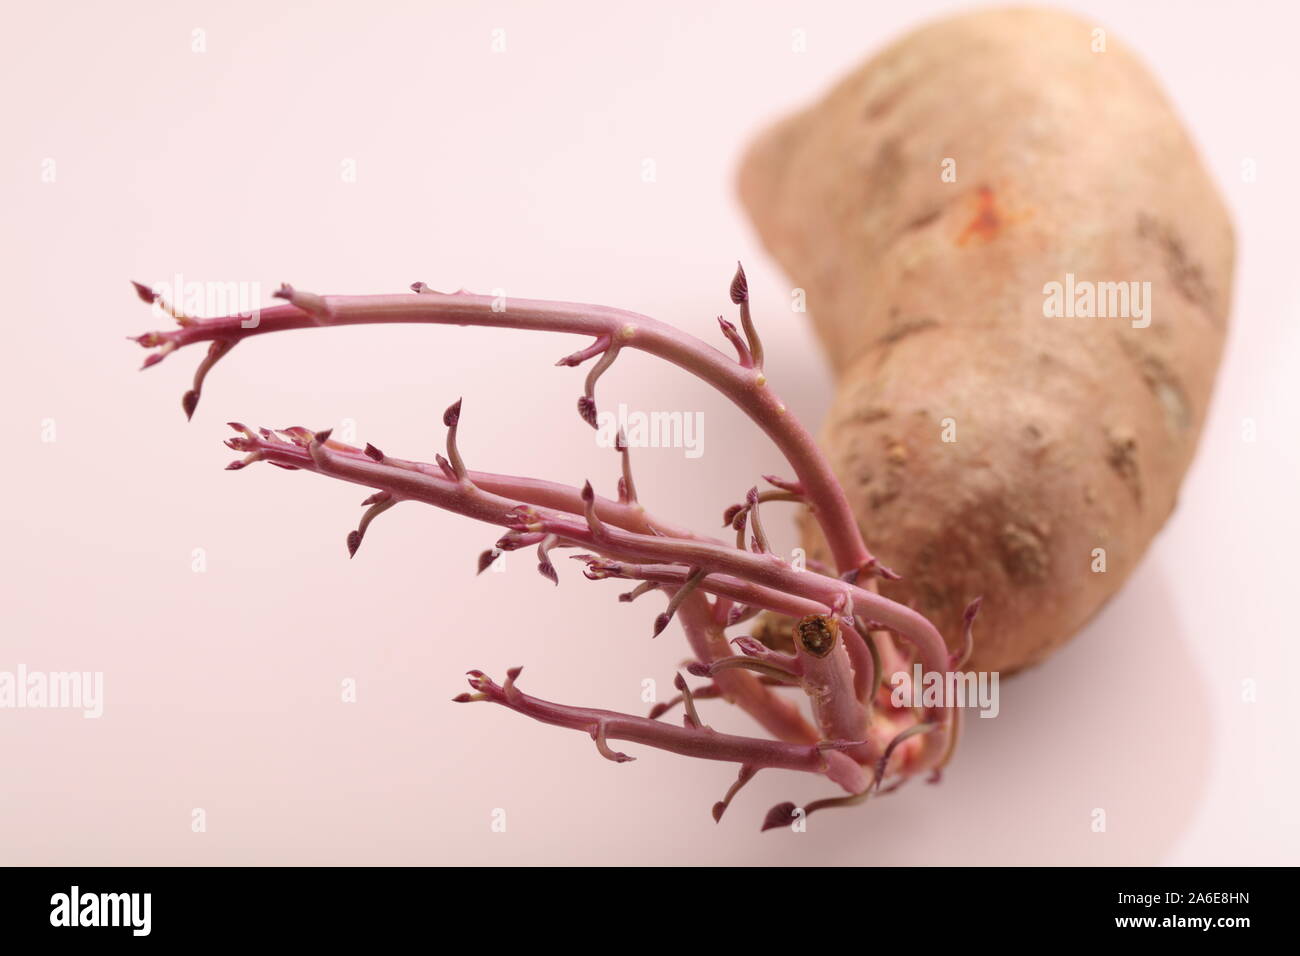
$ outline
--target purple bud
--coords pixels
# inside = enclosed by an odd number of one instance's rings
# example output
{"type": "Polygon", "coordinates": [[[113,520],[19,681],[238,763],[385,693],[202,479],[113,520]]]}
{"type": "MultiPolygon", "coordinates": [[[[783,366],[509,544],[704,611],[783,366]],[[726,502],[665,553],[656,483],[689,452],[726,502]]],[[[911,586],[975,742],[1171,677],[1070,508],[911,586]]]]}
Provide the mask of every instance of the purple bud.
{"type": "Polygon", "coordinates": [[[731,525],[739,512],[743,510],[744,506],[740,504],[734,504],[726,509],[724,513],[724,518],[723,527],[731,525]]]}
{"type": "Polygon", "coordinates": [[[624,429],[620,427],[616,435],[615,444],[615,449],[620,453],[627,451],[629,447],[624,429]]]}
{"type": "Polygon", "coordinates": [[[580,417],[592,428],[597,428],[597,411],[595,402],[593,398],[584,395],[578,398],[577,406],[580,417]]]}
{"type": "Polygon", "coordinates": [[[500,550],[494,548],[483,551],[479,556],[477,563],[477,574],[482,574],[496,559],[501,554],[500,550]]]}
{"type": "Polygon", "coordinates": [[[349,553],[349,558],[354,557],[362,541],[362,534],[357,530],[352,530],[347,537],[347,546],[349,553]]]}
{"type": "Polygon", "coordinates": [[[732,642],[743,655],[754,657],[759,657],[764,656],[767,650],[766,646],[756,639],[747,635],[743,635],[732,639],[732,642]]]}
{"type": "Polygon", "coordinates": [[[147,304],[153,304],[158,298],[157,294],[149,287],[141,283],[132,280],[132,284],[139,298],[147,304]]]}
{"type": "Polygon", "coordinates": [[[982,595],[970,602],[964,612],[963,619],[964,625],[969,626],[972,624],[982,605],[982,595]]]}
{"type": "Polygon", "coordinates": [[[745,529],[747,521],[747,511],[742,509],[732,518],[732,526],[735,531],[740,532],[745,529]]]}
{"type": "Polygon", "coordinates": [[[727,803],[723,801],[717,801],[712,808],[712,816],[716,823],[720,821],[727,807],[727,803]]]}
{"type": "Polygon", "coordinates": [[[774,475],[763,475],[764,480],[775,487],[796,494],[802,494],[802,485],[797,481],[786,480],[774,475]]]}
{"type": "Polygon", "coordinates": [[[902,576],[891,569],[881,564],[877,564],[874,569],[876,574],[881,578],[885,580],[894,581],[902,580],[902,576]]]}
{"type": "Polygon", "coordinates": [[[449,461],[442,454],[435,454],[435,460],[445,477],[454,481],[458,479],[449,461]]]}
{"type": "Polygon", "coordinates": [[[182,402],[182,406],[188,420],[192,419],[192,415],[197,407],[199,401],[200,393],[195,390],[190,390],[183,395],[182,402]]]}
{"type": "Polygon", "coordinates": [[[463,703],[474,702],[474,696],[467,692],[464,692],[451,699],[454,702],[463,703]]]}
{"type": "Polygon", "coordinates": [[[559,582],[558,575],[554,566],[549,560],[539,561],[538,568],[539,573],[557,586],[559,582]]]}
{"type": "Polygon", "coordinates": [[[771,808],[767,814],[761,827],[761,831],[787,826],[793,822],[797,808],[793,802],[784,802],[771,808]]]}
{"type": "Polygon", "coordinates": [[[581,492],[582,501],[587,504],[591,504],[594,500],[594,490],[589,480],[585,482],[581,492]]]}
{"type": "Polygon", "coordinates": [[[671,615],[667,611],[657,616],[654,623],[654,627],[652,637],[657,637],[667,627],[671,620],[671,615]]]}
{"type": "Polygon", "coordinates": [[[324,444],[329,440],[332,433],[332,428],[314,434],[314,440],[320,444],[324,444]]]}
{"type": "Polygon", "coordinates": [[[741,304],[748,301],[748,291],[747,280],[742,264],[738,261],[737,265],[737,269],[730,286],[730,295],[731,301],[735,304],[741,304]]]}
{"type": "Polygon", "coordinates": [[[226,466],[225,470],[235,471],[244,468],[247,463],[241,459],[239,460],[233,461],[226,466]]]}
{"type": "Polygon", "coordinates": [[[661,702],[654,705],[648,715],[648,719],[652,720],[657,719],[664,714],[668,710],[670,705],[665,702],[661,702]]]}
{"type": "Polygon", "coordinates": [[[378,462],[383,460],[385,456],[381,451],[371,444],[367,443],[364,449],[364,453],[373,460],[378,462]]]}
{"type": "Polygon", "coordinates": [[[698,661],[693,661],[686,665],[687,671],[694,676],[701,677],[710,677],[713,673],[708,665],[698,661]]]}
{"type": "Polygon", "coordinates": [[[746,494],[746,503],[752,507],[758,503],[758,491],[756,487],[752,487],[746,494]]]}
{"type": "Polygon", "coordinates": [[[454,427],[458,424],[463,399],[459,399],[444,412],[443,420],[444,425],[449,428],[454,427]]]}
{"type": "Polygon", "coordinates": [[[687,686],[685,681],[680,672],[674,674],[674,679],[673,683],[675,688],[680,692],[685,693],[687,690],[687,686]]]}

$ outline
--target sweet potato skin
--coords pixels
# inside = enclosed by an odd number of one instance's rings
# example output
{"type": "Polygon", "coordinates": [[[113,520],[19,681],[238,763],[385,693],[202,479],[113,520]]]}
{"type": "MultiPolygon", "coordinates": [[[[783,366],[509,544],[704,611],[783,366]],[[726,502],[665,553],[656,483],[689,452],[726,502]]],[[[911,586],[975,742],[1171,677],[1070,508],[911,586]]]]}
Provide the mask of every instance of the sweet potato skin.
{"type": "MultiPolygon", "coordinates": [[[[1016,9],[974,13],[932,24],[905,37],[842,81],[820,102],[762,135],[741,164],[740,195],[766,246],[801,289],[838,381],[836,396],[822,439],[872,548],[904,580],[881,585],[882,593],[920,609],[950,636],[959,634],[962,610],[972,597],[984,595],[972,668],[1013,672],[1035,663],[1072,636],[1122,584],[1170,514],[1201,430],[1227,330],[1234,250],[1230,217],[1176,115],[1143,66],[1108,33],[1105,52],[1093,52],[1096,25],[1057,11],[1016,9]],[[1150,326],[1122,317],[1044,317],[1044,286],[1069,274],[1094,282],[1150,282],[1150,326]],[[956,182],[940,178],[947,158],[956,162],[956,182]]],[[[812,521],[804,521],[810,555],[826,558],[812,521]]]]}

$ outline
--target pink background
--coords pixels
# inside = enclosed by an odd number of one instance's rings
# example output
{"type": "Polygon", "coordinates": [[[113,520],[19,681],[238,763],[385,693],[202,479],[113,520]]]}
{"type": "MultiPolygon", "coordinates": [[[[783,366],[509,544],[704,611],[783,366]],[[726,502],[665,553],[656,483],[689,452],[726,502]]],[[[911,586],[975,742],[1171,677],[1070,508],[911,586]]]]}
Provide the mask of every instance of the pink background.
{"type": "MultiPolygon", "coordinates": [[[[0,425],[4,441],[0,669],[103,670],[106,704],[99,721],[68,711],[0,711],[0,863],[1296,863],[1296,620],[1297,343],[1296,21],[1285,3],[1077,3],[1146,56],[1184,115],[1236,215],[1240,253],[1234,326],[1216,401],[1177,513],[1126,588],[1075,642],[1045,665],[1003,686],[1000,718],[974,722],[944,784],[812,820],[807,834],[756,832],[771,804],[825,795],[824,782],[776,772],[759,775],[718,827],[708,814],[734,769],[640,749],[626,766],[599,759],[590,740],[489,706],[453,706],[465,669],[526,665],[522,686],[547,698],[639,712],[643,678],[665,690],[686,649],[676,628],[651,642],[652,599],[628,607],[566,565],[557,590],[517,554],[504,575],[472,573],[494,530],[409,504],[378,520],[354,562],[343,548],[362,491],[264,466],[228,475],[224,422],[341,426],[395,454],[429,458],[442,442],[441,409],[464,395],[463,449],[472,466],[613,486],[616,463],[573,413],[582,372],[549,367],[577,341],[442,328],[374,328],[271,336],[241,346],[214,372],[193,424],[179,410],[197,351],[136,376],[142,352],[122,339],[156,325],[126,280],[233,280],[350,293],[401,291],[411,282],[624,305],[712,338],[736,257],[745,259],[776,387],[807,422],[818,423],[831,397],[808,325],[788,309],[789,283],[761,252],[733,195],[734,164],[748,138],[910,25],[955,4],[839,3],[693,4],[157,3],[28,5],[0,36],[5,333],[0,358],[0,425]],[[808,53],[790,52],[793,29],[807,30],[808,53]],[[339,701],[345,678],[357,681],[358,702],[339,701]],[[192,808],[206,810],[207,832],[191,832],[192,808]],[[192,29],[206,30],[207,52],[191,52],[192,29]],[[505,29],[506,53],[491,53],[492,29],[505,29]],[[1089,828],[1096,807],[1107,810],[1107,833],[1089,828]],[[192,549],[206,550],[207,572],[191,571],[192,549]],[[1244,679],[1258,682],[1258,702],[1242,702],[1244,679]],[[643,159],[656,161],[657,182],[641,182],[643,159]],[[57,181],[41,182],[43,160],[56,160],[57,181]],[[494,808],[506,811],[506,833],[491,831],[494,808]]],[[[705,456],[693,461],[668,448],[637,455],[642,497],[660,514],[705,528],[777,459],[746,422],[700,385],[632,354],[602,383],[605,402],[706,412],[705,456]]],[[[750,730],[745,717],[706,703],[706,717],[721,729],[750,730]]],[[[789,516],[772,511],[784,547],[795,543],[789,516]]]]}

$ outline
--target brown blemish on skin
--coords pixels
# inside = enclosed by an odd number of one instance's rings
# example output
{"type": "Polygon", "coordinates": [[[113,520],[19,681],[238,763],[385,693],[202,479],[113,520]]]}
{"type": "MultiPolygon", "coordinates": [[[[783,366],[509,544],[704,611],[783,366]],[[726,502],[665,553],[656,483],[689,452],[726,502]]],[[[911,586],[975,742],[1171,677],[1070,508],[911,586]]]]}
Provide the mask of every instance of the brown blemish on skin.
{"type": "Polygon", "coordinates": [[[901,84],[872,99],[867,105],[864,112],[866,119],[870,121],[879,120],[892,110],[901,97],[905,87],[901,84]]]}
{"type": "Polygon", "coordinates": [[[880,435],[879,446],[865,441],[850,448],[845,460],[847,471],[853,477],[851,486],[856,494],[863,495],[869,507],[876,510],[898,498],[905,487],[905,472],[909,454],[908,450],[903,443],[888,435],[880,435]],[[880,454],[874,447],[883,449],[883,462],[880,454]]]}
{"type": "Polygon", "coordinates": [[[1177,291],[1200,309],[1217,325],[1222,325],[1223,317],[1215,310],[1214,295],[1208,284],[1204,269],[1191,258],[1184,243],[1171,227],[1143,213],[1139,213],[1137,231],[1139,238],[1154,242],[1161,251],[1169,278],[1177,291]]]}
{"type": "Polygon", "coordinates": [[[891,137],[882,143],[873,160],[867,175],[868,181],[873,189],[885,194],[893,192],[899,185],[905,170],[904,158],[898,140],[891,137]]]}
{"type": "Polygon", "coordinates": [[[868,496],[868,503],[872,509],[876,510],[898,498],[901,493],[903,486],[902,478],[894,471],[889,471],[883,481],[883,485],[872,489],[868,496]]]}
{"type": "Polygon", "coordinates": [[[1024,443],[1024,451],[1035,464],[1040,464],[1052,447],[1052,443],[1048,440],[1039,426],[1033,423],[1026,423],[1021,430],[1024,443]]]}
{"type": "Polygon", "coordinates": [[[975,215],[955,241],[960,245],[966,245],[973,237],[987,242],[996,237],[1004,222],[1002,214],[998,210],[993,190],[987,186],[980,186],[976,194],[976,208],[975,215]]]}
{"type": "Polygon", "coordinates": [[[926,541],[916,553],[915,561],[916,570],[920,571],[924,571],[928,569],[933,565],[934,557],[934,544],[926,541]]]}
{"type": "Polygon", "coordinates": [[[919,581],[916,586],[919,594],[920,604],[927,616],[939,613],[946,609],[950,604],[942,590],[935,583],[928,581],[919,581]]]}
{"type": "Polygon", "coordinates": [[[871,347],[875,352],[875,364],[878,369],[888,360],[895,345],[910,336],[940,327],[939,320],[926,316],[913,316],[901,319],[892,314],[889,327],[884,334],[875,339],[871,347]]]}
{"type": "Polygon", "coordinates": [[[882,406],[867,406],[862,408],[854,409],[848,414],[840,416],[836,419],[837,424],[842,426],[846,424],[859,423],[867,424],[887,418],[890,414],[890,410],[882,406]]]}
{"type": "Polygon", "coordinates": [[[1039,583],[1047,578],[1049,559],[1042,537],[1036,529],[1009,522],[1001,530],[998,541],[1001,554],[1001,563],[1009,578],[1017,584],[1039,583]]]}
{"type": "Polygon", "coordinates": [[[810,615],[799,620],[795,628],[796,639],[800,649],[817,658],[824,658],[833,650],[838,634],[838,624],[831,618],[824,615],[810,615]]]}
{"type": "Polygon", "coordinates": [[[920,316],[894,321],[887,332],[876,340],[876,346],[891,346],[913,334],[938,327],[939,322],[932,317],[920,316]]]}
{"type": "Polygon", "coordinates": [[[1117,338],[1122,349],[1140,370],[1145,383],[1161,406],[1170,437],[1176,441],[1183,441],[1193,424],[1193,415],[1179,376],[1159,357],[1143,348],[1134,335],[1117,332],[1117,338]]]}
{"type": "Polygon", "coordinates": [[[1129,489],[1137,503],[1141,504],[1142,494],[1141,481],[1137,456],[1137,439],[1132,429],[1125,427],[1117,427],[1109,430],[1107,437],[1108,445],[1107,462],[1129,489]]]}
{"type": "Polygon", "coordinates": [[[920,215],[909,222],[905,228],[907,232],[919,230],[935,222],[941,216],[941,209],[936,208],[920,215]]]}

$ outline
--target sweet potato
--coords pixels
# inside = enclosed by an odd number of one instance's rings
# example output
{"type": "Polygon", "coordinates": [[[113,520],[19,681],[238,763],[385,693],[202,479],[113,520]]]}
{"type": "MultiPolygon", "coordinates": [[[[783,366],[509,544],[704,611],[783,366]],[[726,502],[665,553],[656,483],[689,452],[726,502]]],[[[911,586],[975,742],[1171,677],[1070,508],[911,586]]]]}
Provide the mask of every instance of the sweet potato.
{"type": "MultiPolygon", "coordinates": [[[[1043,10],[1002,10],[964,15],[924,27],[893,45],[837,85],[822,101],[764,134],[743,160],[739,192],[766,245],[801,289],[837,379],[837,393],[822,439],[872,550],[904,579],[881,584],[882,593],[919,609],[946,634],[958,633],[965,604],[977,594],[985,597],[971,668],[1012,672],[1038,661],[1073,635],[1122,584],[1171,512],[1202,427],[1227,328],[1234,250],[1230,218],[1184,129],[1152,77],[1114,37],[1068,14],[1043,10]],[[1131,300],[1128,315],[1051,315],[1053,282],[1072,298],[1088,283],[1149,283],[1145,318],[1131,300]]],[[[1118,287],[1102,287],[1099,311],[1123,312],[1118,287]]],[[[813,522],[804,525],[812,557],[825,555],[813,522]]]]}

